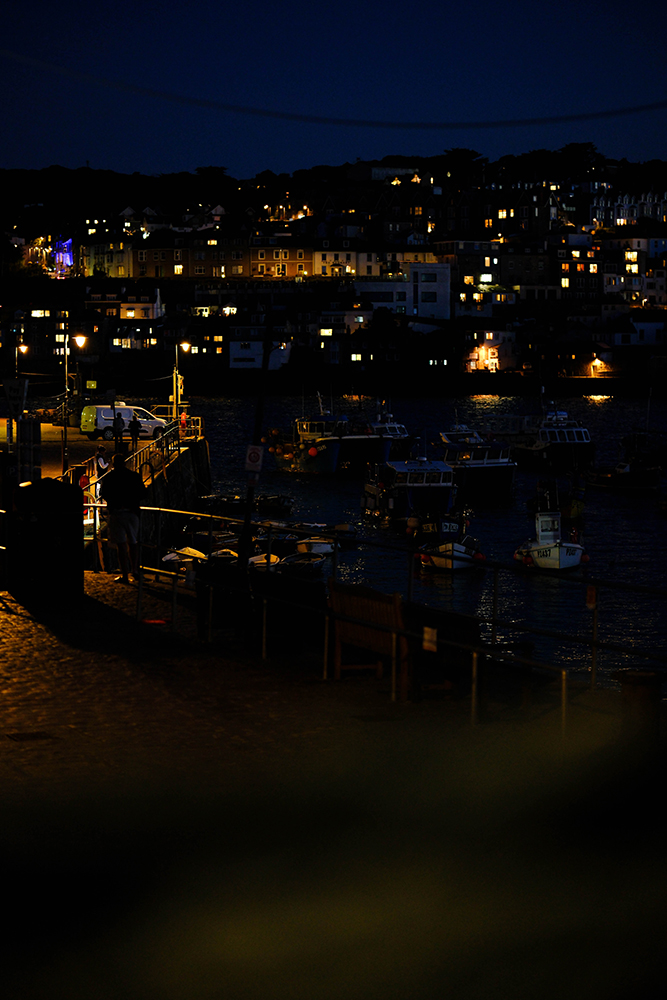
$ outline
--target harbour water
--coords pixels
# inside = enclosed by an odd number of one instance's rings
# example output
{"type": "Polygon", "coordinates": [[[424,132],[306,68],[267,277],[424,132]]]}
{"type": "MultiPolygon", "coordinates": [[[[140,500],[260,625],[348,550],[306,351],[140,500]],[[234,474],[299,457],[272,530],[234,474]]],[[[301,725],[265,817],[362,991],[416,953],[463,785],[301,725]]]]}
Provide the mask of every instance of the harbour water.
{"type": "MultiPolygon", "coordinates": [[[[547,636],[527,635],[528,626],[591,639],[594,613],[587,605],[588,585],[592,579],[667,591],[666,519],[661,503],[663,490],[624,494],[588,489],[581,538],[591,559],[583,571],[569,576],[551,576],[518,570],[512,556],[517,545],[533,534],[534,519],[525,506],[535,495],[539,474],[518,470],[511,502],[501,505],[477,503],[471,519],[471,533],[480,539],[484,555],[508,568],[499,572],[497,617],[518,627],[504,632],[505,642],[526,638],[533,644],[534,657],[588,671],[591,651],[575,643],[547,636]]],[[[354,478],[326,478],[277,472],[267,453],[257,492],[291,496],[293,520],[327,524],[352,523],[358,528],[360,545],[339,555],[338,572],[340,579],[406,595],[410,575],[413,600],[450,610],[477,615],[490,621],[494,598],[493,572],[409,574],[409,561],[401,536],[368,524],[361,511],[362,480],[354,478]],[[372,541],[384,541],[395,550],[377,550],[372,541]]],[[[245,455],[255,424],[255,398],[195,399],[192,409],[203,416],[210,449],[214,492],[243,494],[246,488],[245,455]]],[[[441,431],[459,422],[481,429],[487,416],[539,412],[538,401],[518,397],[479,396],[453,398],[391,399],[393,416],[421,439],[419,453],[435,458],[433,444],[441,431]]],[[[596,465],[616,464],[621,437],[633,429],[667,429],[667,403],[663,400],[613,398],[600,395],[553,401],[553,406],[586,424],[596,445],[596,465]]],[[[637,590],[600,587],[597,591],[599,640],[665,655],[667,648],[667,620],[664,597],[637,590]]],[[[293,418],[316,412],[317,398],[269,397],[264,404],[263,428],[287,428],[293,418]]],[[[605,649],[599,653],[598,667],[602,680],[623,665],[651,667],[650,661],[605,649]]],[[[334,400],[351,411],[359,402],[334,400]]],[[[363,401],[372,409],[374,401],[363,401]]]]}

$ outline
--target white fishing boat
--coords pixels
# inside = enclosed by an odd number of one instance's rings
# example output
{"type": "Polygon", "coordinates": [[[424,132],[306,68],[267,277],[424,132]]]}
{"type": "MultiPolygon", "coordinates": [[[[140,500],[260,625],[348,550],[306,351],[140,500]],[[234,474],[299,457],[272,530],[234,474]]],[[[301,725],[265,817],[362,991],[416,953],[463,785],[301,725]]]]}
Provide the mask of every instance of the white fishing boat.
{"type": "Polygon", "coordinates": [[[527,566],[533,566],[540,569],[561,571],[575,568],[588,560],[584,548],[578,541],[578,535],[574,529],[570,540],[562,540],[561,519],[560,511],[551,511],[537,512],[535,519],[536,538],[528,540],[518,547],[513,557],[527,566]]]}
{"type": "Polygon", "coordinates": [[[456,570],[471,569],[479,566],[486,558],[482,552],[479,540],[468,534],[469,522],[466,516],[441,522],[440,530],[442,541],[438,544],[422,546],[416,556],[420,561],[422,569],[427,570],[452,571],[456,570]]]}

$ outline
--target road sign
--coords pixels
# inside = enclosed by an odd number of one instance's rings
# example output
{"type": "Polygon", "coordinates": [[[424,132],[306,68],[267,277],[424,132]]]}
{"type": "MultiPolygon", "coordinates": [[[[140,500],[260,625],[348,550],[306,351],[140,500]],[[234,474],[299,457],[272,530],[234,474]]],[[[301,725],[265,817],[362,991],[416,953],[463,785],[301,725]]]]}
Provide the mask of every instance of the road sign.
{"type": "Polygon", "coordinates": [[[28,380],[26,379],[8,379],[4,381],[4,385],[10,416],[15,419],[19,418],[25,408],[28,380]]]}
{"type": "Polygon", "coordinates": [[[263,446],[259,445],[249,445],[247,448],[245,466],[245,470],[248,472],[261,472],[263,454],[263,446]]]}

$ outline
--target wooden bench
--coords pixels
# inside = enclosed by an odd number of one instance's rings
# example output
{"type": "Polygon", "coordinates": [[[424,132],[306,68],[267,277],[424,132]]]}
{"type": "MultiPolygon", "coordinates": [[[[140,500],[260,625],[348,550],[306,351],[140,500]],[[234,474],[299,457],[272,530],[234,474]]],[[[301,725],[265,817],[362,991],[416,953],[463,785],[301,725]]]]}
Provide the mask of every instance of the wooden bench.
{"type": "Polygon", "coordinates": [[[330,578],[329,583],[329,603],[332,613],[334,629],[334,678],[339,681],[343,670],[375,669],[378,679],[382,676],[384,661],[389,660],[392,670],[392,694],[396,683],[399,700],[407,700],[410,681],[410,660],[408,643],[404,633],[402,601],[400,594],[388,595],[364,586],[341,584],[330,578]],[[352,647],[357,651],[363,650],[376,655],[372,662],[343,663],[342,646],[352,647]]]}

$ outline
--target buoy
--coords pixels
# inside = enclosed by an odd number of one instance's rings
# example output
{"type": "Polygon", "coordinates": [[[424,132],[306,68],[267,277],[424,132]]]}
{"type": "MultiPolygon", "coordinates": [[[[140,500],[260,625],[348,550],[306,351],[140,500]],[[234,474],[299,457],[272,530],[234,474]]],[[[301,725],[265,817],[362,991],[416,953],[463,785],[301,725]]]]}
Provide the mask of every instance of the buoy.
{"type": "Polygon", "coordinates": [[[581,561],[583,563],[588,563],[590,559],[589,555],[585,554],[582,554],[581,561]]]}
{"type": "Polygon", "coordinates": [[[268,450],[269,450],[270,453],[275,453],[275,448],[274,446],[270,446],[268,450]]]}
{"type": "Polygon", "coordinates": [[[523,556],[523,564],[526,566],[532,566],[533,564],[533,559],[531,555],[527,554],[523,556]]]}
{"type": "Polygon", "coordinates": [[[313,458],[317,456],[318,452],[317,448],[313,446],[308,451],[308,455],[313,458]]]}
{"type": "Polygon", "coordinates": [[[282,447],[278,446],[277,448],[276,446],[275,452],[277,455],[281,455],[283,454],[283,450],[282,447]]]}

